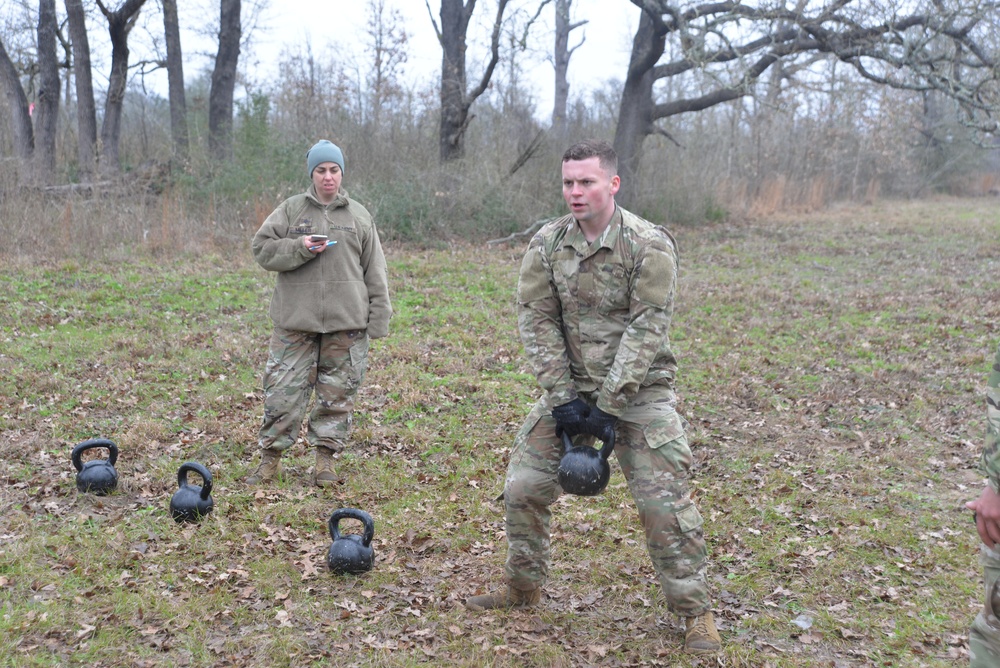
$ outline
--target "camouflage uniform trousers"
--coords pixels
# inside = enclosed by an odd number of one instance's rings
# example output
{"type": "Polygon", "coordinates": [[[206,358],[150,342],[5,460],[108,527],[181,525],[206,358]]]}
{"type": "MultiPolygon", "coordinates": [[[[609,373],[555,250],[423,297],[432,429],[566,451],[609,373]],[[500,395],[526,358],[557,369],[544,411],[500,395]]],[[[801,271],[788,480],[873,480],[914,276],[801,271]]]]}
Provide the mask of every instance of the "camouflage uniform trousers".
{"type": "Polygon", "coordinates": [[[314,388],[316,393],[316,401],[309,417],[307,441],[311,446],[325,447],[336,452],[344,448],[351,428],[355,397],[367,371],[369,340],[366,331],[358,330],[323,333],[301,332],[275,327],[271,337],[263,384],[265,394],[263,422],[259,434],[260,448],[283,451],[291,447],[298,438],[300,427],[314,388]]]}
{"type": "Polygon", "coordinates": [[[997,615],[1000,611],[1000,550],[988,548],[983,544],[981,547],[980,560],[984,568],[985,592],[985,600],[984,607],[974,620],[970,632],[969,648],[970,652],[970,667],[975,668],[995,668],[1000,665],[1000,620],[997,615]]]}
{"type": "MultiPolygon", "coordinates": [[[[682,419],[674,408],[674,395],[670,390],[646,388],[640,392],[618,422],[614,451],[638,509],[640,521],[645,530],[647,549],[671,611],[683,617],[697,616],[710,610],[711,603],[705,575],[707,555],[700,514],[689,494],[688,480],[692,459],[682,419]]],[[[510,585],[517,589],[527,590],[542,586],[547,579],[549,563],[551,506],[561,494],[557,473],[563,449],[545,398],[535,405],[515,439],[507,474],[504,493],[508,547],[506,574],[510,585]]],[[[576,443],[594,442],[593,437],[577,436],[576,443]]],[[[597,396],[585,398],[593,406],[597,396]]]]}

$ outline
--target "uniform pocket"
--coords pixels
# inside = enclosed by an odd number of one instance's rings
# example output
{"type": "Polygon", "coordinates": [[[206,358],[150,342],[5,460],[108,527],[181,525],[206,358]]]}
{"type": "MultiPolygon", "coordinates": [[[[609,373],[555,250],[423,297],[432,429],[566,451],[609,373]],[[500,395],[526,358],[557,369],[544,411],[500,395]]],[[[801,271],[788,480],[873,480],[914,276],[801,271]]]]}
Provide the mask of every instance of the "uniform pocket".
{"type": "Polygon", "coordinates": [[[653,420],[645,429],[646,440],[651,449],[657,449],[675,441],[683,441],[679,444],[685,451],[689,449],[682,417],[675,411],[671,410],[669,413],[653,420]]]}
{"type": "Polygon", "coordinates": [[[349,348],[349,352],[353,378],[359,385],[363,380],[367,370],[370,339],[365,331],[359,337],[349,348]]]}
{"type": "Polygon", "coordinates": [[[695,505],[691,504],[682,510],[678,511],[676,515],[681,532],[687,533],[687,532],[698,529],[703,525],[703,519],[695,505]]]}
{"type": "Polygon", "coordinates": [[[600,295],[599,312],[607,314],[617,311],[627,310],[629,306],[629,295],[627,273],[624,267],[619,264],[609,264],[600,267],[596,274],[596,292],[600,295]]]}

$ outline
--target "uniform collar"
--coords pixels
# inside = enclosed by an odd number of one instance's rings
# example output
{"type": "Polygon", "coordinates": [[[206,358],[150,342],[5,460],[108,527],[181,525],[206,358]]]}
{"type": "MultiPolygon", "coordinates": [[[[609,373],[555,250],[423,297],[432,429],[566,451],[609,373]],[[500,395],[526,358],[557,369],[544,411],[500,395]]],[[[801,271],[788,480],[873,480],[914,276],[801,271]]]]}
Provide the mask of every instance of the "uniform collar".
{"type": "Polygon", "coordinates": [[[621,209],[616,203],[614,212],[607,226],[601,234],[591,244],[587,241],[578,222],[574,219],[570,225],[563,241],[563,245],[573,247],[581,256],[589,256],[603,248],[614,249],[621,231],[622,217],[621,209]]]}
{"type": "Polygon", "coordinates": [[[325,205],[320,201],[314,184],[311,184],[305,194],[321,208],[326,206],[334,208],[346,205],[348,200],[348,193],[341,187],[331,204],[325,205]]]}

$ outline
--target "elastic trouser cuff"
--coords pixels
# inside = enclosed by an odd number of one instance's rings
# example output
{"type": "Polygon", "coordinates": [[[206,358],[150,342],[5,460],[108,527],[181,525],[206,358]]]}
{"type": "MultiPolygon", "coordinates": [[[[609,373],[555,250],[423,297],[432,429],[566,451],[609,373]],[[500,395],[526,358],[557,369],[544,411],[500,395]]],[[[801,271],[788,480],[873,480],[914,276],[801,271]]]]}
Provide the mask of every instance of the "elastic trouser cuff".
{"type": "Polygon", "coordinates": [[[674,579],[661,574],[659,578],[668,606],[671,612],[681,617],[695,617],[710,611],[711,605],[707,584],[703,572],[697,575],[683,579],[674,579]]]}
{"type": "Polygon", "coordinates": [[[327,441],[313,444],[317,450],[325,450],[332,454],[343,452],[346,447],[345,443],[342,441],[327,441]]]}
{"type": "Polygon", "coordinates": [[[271,451],[280,454],[290,449],[294,444],[293,440],[285,438],[280,438],[266,441],[262,440],[259,443],[259,449],[263,451],[271,451]]]}

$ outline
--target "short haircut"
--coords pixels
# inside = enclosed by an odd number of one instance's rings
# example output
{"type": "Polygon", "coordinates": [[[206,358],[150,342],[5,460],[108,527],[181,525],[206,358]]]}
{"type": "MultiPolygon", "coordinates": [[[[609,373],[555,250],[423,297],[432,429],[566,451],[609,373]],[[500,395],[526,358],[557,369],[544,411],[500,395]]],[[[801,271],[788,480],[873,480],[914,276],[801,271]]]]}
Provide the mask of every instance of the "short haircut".
{"type": "Polygon", "coordinates": [[[618,167],[618,156],[610,143],[603,140],[588,139],[578,142],[567,149],[562,158],[562,162],[584,160],[594,157],[598,157],[600,166],[610,175],[616,175],[618,167]]]}

